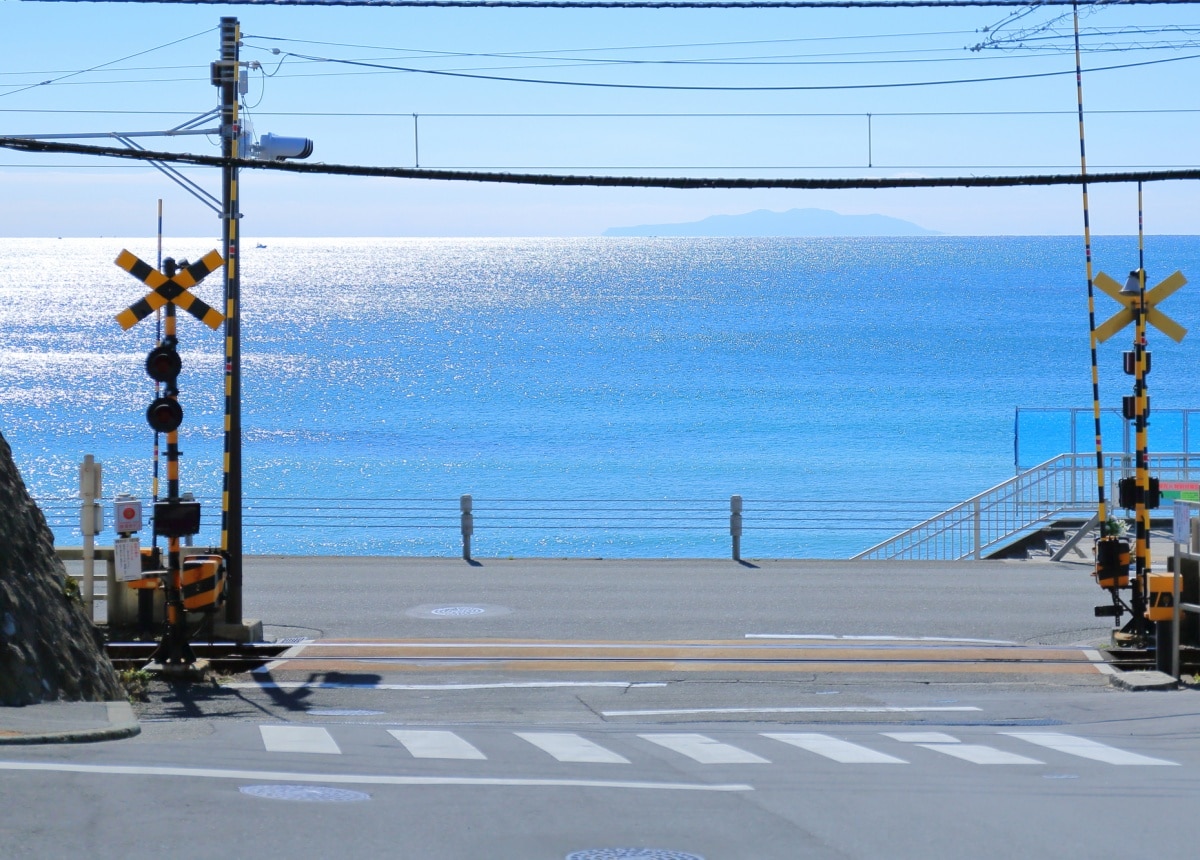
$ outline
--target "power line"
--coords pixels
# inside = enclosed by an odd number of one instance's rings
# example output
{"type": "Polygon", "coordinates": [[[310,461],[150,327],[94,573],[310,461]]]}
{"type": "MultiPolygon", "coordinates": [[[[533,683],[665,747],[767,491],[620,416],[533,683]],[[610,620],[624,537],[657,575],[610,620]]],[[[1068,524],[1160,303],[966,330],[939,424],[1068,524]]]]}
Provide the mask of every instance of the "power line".
{"type": "Polygon", "coordinates": [[[41,140],[0,137],[0,147],[27,152],[64,153],[215,167],[233,164],[240,168],[301,174],[572,187],[607,187],[685,189],[824,189],[828,190],[916,188],[1057,186],[1104,183],[1119,183],[1200,180],[1200,168],[1172,170],[1143,170],[1088,174],[1086,178],[1077,174],[994,176],[856,178],[735,178],[600,176],[531,174],[368,166],[266,161],[83,145],[41,140]]]}
{"type": "MultiPolygon", "coordinates": [[[[323,62],[381,70],[511,83],[523,83],[577,87],[617,89],[721,92],[842,91],[846,90],[889,89],[1014,81],[1074,75],[1073,69],[1014,75],[944,80],[861,84],[754,86],[679,85],[554,80],[425,69],[354,60],[318,57],[287,52],[286,56],[316,62],[323,62]]],[[[1090,73],[1135,68],[1200,58],[1199,54],[1122,64],[1096,67],[1086,70],[1090,73]]],[[[76,2],[76,0],[50,0],[54,2],[76,2]]]]}
{"type": "Polygon", "coordinates": [[[12,95],[39,87],[56,84],[69,78],[95,71],[121,62],[175,45],[211,33],[216,28],[210,28],[197,34],[177,39],[159,46],[141,51],[85,69],[65,74],[60,77],[46,80],[0,93],[0,97],[12,95]]]}
{"type": "MultiPolygon", "coordinates": [[[[1032,4],[1027,0],[747,0],[743,2],[728,0],[169,0],[174,4],[248,6],[330,6],[436,8],[517,8],[540,9],[893,9],[932,8],[949,9],[974,7],[1013,8],[1065,6],[1074,6],[1080,0],[1038,0],[1032,4]]],[[[1120,0],[1120,5],[1196,5],[1200,0],[1120,0]]],[[[25,2],[116,2],[132,3],[165,2],[165,0],[24,0],[25,2]]],[[[1101,0],[1096,0],[1092,5],[1114,5],[1101,0]]]]}

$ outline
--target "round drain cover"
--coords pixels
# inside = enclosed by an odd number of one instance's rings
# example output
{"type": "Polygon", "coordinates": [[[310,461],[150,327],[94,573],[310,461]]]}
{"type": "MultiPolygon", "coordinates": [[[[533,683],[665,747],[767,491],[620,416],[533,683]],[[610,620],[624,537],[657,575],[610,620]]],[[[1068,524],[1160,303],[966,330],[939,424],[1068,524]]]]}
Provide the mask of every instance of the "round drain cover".
{"type": "Polygon", "coordinates": [[[698,855],[679,851],[649,848],[601,848],[578,851],[567,855],[566,860],[704,860],[698,855]]]}
{"type": "Polygon", "coordinates": [[[270,799],[312,802],[352,802],[370,799],[370,795],[362,792],[319,786],[297,785],[251,785],[241,787],[240,792],[251,796],[270,799]]]}
{"type": "Polygon", "coordinates": [[[486,611],[483,607],[473,606],[450,606],[448,607],[442,607],[431,610],[431,614],[440,617],[460,617],[473,616],[482,614],[486,611]]]}

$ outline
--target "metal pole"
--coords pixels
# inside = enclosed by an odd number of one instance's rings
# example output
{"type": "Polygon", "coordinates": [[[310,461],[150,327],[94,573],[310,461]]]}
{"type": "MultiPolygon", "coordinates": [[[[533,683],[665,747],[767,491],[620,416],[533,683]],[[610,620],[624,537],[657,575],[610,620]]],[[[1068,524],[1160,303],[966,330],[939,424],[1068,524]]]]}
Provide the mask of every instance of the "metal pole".
{"type": "Polygon", "coordinates": [[[743,498],[739,495],[732,495],[730,499],[730,529],[732,545],[732,560],[741,561],[742,514],[743,506],[743,498]]]}
{"type": "MultiPolygon", "coordinates": [[[[222,508],[222,548],[226,556],[228,583],[226,622],[239,625],[242,621],[243,550],[242,527],[241,365],[239,304],[240,297],[238,169],[227,161],[222,168],[222,236],[225,265],[225,396],[225,423],[222,508]]],[[[228,160],[240,157],[240,123],[238,114],[240,25],[235,17],[222,17],[220,29],[220,59],[214,69],[213,81],[220,89],[222,156],[228,160]]]]}
{"type": "Polygon", "coordinates": [[[465,494],[460,497],[462,549],[462,556],[465,561],[471,561],[471,540],[473,533],[473,504],[472,495],[465,494]]]}
{"type": "Polygon", "coordinates": [[[1136,624],[1144,624],[1145,603],[1151,562],[1149,543],[1150,512],[1148,507],[1149,485],[1147,427],[1148,402],[1146,392],[1146,275],[1144,267],[1142,216],[1142,186],[1138,182],[1139,267],[1137,272],[1139,291],[1135,311],[1134,361],[1135,379],[1134,383],[1136,448],[1135,458],[1136,472],[1136,543],[1135,580],[1133,585],[1131,606],[1136,624]]]}
{"type": "MultiPolygon", "coordinates": [[[[196,662],[188,641],[184,613],[181,574],[182,563],[179,536],[171,535],[168,539],[168,555],[167,572],[164,578],[166,622],[163,637],[152,658],[163,666],[187,666],[196,662]]],[[[179,434],[177,428],[167,433],[167,499],[170,506],[180,502],[179,475],[179,434]]],[[[175,344],[177,331],[175,305],[172,301],[165,306],[164,321],[164,343],[175,344]]],[[[172,279],[177,273],[176,262],[168,257],[163,263],[163,274],[172,279]]],[[[169,383],[165,395],[176,400],[179,392],[169,383]]]]}
{"type": "Polygon", "coordinates": [[[1107,519],[1100,399],[1094,292],[1086,162],[1083,97],[1079,29],[1078,4],[1073,5],[1075,59],[1080,150],[1081,178],[1088,306],[1090,341],[1097,484],[1098,519],[1103,526],[1107,519]]]}

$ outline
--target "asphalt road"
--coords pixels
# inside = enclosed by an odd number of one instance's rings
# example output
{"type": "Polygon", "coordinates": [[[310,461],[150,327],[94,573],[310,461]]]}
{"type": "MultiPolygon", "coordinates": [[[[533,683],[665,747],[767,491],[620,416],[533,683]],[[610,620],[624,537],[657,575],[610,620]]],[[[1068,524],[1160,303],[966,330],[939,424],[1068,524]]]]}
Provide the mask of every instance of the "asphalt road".
{"type": "Polygon", "coordinates": [[[217,852],[268,857],[572,860],[765,860],[807,858],[1091,858],[1131,853],[1183,857],[1194,841],[1187,825],[1200,794],[1199,693],[1131,693],[1115,690],[1090,656],[1109,631],[1090,611],[1103,598],[1083,566],[1053,564],[656,561],[488,561],[364,559],[253,559],[247,565],[246,610],[294,647],[265,671],[190,685],[155,684],[137,738],[94,745],[7,748],[0,762],[0,830],[7,857],[208,857],[217,852]]]}

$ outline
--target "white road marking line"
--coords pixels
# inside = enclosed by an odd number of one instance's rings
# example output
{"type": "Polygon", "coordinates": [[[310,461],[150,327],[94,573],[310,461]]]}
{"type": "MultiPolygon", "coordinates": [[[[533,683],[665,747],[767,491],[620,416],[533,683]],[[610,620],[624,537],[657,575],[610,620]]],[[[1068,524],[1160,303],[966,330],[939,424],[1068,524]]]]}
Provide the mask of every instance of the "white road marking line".
{"type": "Polygon", "coordinates": [[[904,637],[889,635],[841,635],[752,633],[744,635],[746,639],[811,640],[856,641],[953,643],[970,644],[1003,645],[1018,645],[1016,641],[985,639],[941,637],[904,637]]]}
{"type": "Polygon", "coordinates": [[[584,763],[609,763],[628,764],[630,760],[574,733],[558,732],[514,732],[517,736],[542,750],[561,762],[584,763]]]}
{"type": "Polygon", "coordinates": [[[1179,766],[1177,762],[1147,756],[1126,751],[1091,740],[1064,734],[1051,732],[1037,733],[1015,732],[1001,732],[1003,734],[1054,750],[1076,756],[1115,765],[1179,766]]]}
{"type": "Polygon", "coordinates": [[[907,743],[942,744],[958,744],[959,740],[947,734],[936,732],[895,732],[882,734],[895,740],[907,743]]]}
{"type": "Polygon", "coordinates": [[[850,742],[820,733],[762,733],[763,736],[806,750],[840,763],[855,764],[870,764],[883,763],[908,764],[905,760],[850,742]]]}
{"type": "Polygon", "coordinates": [[[703,714],[743,714],[766,713],[827,714],[883,714],[892,713],[907,714],[911,713],[980,712],[980,707],[969,706],[895,707],[891,706],[849,706],[845,707],[767,707],[721,708],[662,709],[602,711],[604,717],[629,716],[649,716],[703,714]]]}
{"type": "Polygon", "coordinates": [[[989,765],[994,764],[1027,764],[1040,765],[1045,763],[1038,760],[999,750],[988,746],[956,743],[951,744],[935,743],[919,743],[920,747],[948,755],[977,764],[989,765]]]}
{"type": "Polygon", "coordinates": [[[1117,674],[1117,670],[1106,662],[1100,653],[1094,649],[1084,649],[1085,656],[1096,665],[1097,670],[1103,674],[1112,675],[1117,674]]]}
{"type": "Polygon", "coordinates": [[[611,688],[654,687],[666,687],[666,682],[641,683],[619,682],[592,682],[560,681],[462,684],[408,684],[288,681],[258,682],[237,682],[222,684],[224,688],[249,690],[258,689],[294,690],[299,689],[360,689],[406,691],[444,691],[498,689],[531,689],[603,687],[611,688]]]}
{"type": "Polygon", "coordinates": [[[389,730],[389,734],[402,744],[414,758],[472,760],[484,760],[488,758],[480,750],[453,732],[436,730],[389,730]]]}
{"type": "Polygon", "coordinates": [[[701,734],[680,733],[678,734],[643,734],[637,735],[643,739],[681,754],[702,764],[770,764],[769,760],[734,746],[722,743],[701,734]]]}
{"type": "Polygon", "coordinates": [[[753,791],[753,786],[746,784],[665,783],[605,780],[441,777],[420,776],[331,774],[244,770],[127,765],[93,765],[45,762],[0,761],[0,771],[51,772],[117,776],[153,776],[309,783],[409,786],[474,786],[641,789],[648,790],[732,792],[753,791]]]}
{"type": "Polygon", "coordinates": [[[341,750],[326,729],[321,727],[260,725],[259,729],[265,747],[268,752],[330,754],[340,754],[341,750]]]}
{"type": "Polygon", "coordinates": [[[268,673],[280,667],[284,661],[290,658],[298,657],[308,645],[313,643],[313,639],[305,639],[300,642],[292,646],[279,655],[278,658],[262,666],[252,670],[251,674],[260,673],[268,673]]]}

